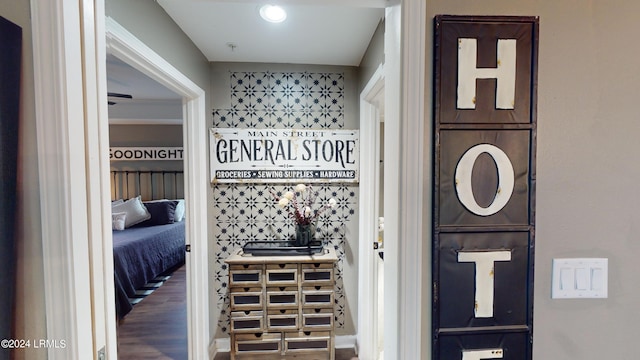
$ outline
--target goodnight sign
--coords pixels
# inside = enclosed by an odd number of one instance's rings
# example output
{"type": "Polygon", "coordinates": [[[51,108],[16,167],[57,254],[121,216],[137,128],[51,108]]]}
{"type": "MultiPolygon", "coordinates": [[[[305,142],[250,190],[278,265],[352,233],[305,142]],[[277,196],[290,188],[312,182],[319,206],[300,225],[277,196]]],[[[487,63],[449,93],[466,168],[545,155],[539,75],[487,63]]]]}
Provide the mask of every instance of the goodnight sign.
{"type": "Polygon", "coordinates": [[[210,130],[210,157],[211,181],[218,183],[241,182],[252,183],[327,182],[341,182],[358,183],[359,164],[359,130],[269,129],[241,129],[215,128],[210,130]]]}

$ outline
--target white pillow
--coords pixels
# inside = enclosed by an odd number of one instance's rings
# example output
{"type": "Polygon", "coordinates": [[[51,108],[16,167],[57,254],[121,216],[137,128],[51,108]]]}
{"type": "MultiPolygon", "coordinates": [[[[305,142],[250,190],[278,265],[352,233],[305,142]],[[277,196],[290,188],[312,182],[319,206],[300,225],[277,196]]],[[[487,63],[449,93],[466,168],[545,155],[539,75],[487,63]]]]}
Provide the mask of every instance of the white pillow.
{"type": "Polygon", "coordinates": [[[175,217],[175,222],[179,222],[183,220],[184,220],[185,216],[186,209],[185,208],[185,200],[183,199],[177,199],[175,200],[179,202],[178,203],[175,210],[175,214],[174,219],[175,217]]]}
{"type": "Polygon", "coordinates": [[[116,230],[120,231],[125,229],[125,223],[126,215],[125,211],[120,213],[113,213],[112,216],[112,230],[116,230]]]}
{"type": "Polygon", "coordinates": [[[124,200],[122,199],[116,199],[118,200],[113,200],[111,203],[111,205],[112,207],[116,205],[118,205],[124,203],[124,200]]]}
{"type": "Polygon", "coordinates": [[[141,200],[141,196],[137,196],[126,201],[121,204],[116,205],[112,207],[112,213],[118,213],[122,212],[126,213],[125,224],[125,228],[128,228],[143,221],[148,220],[151,216],[141,200]]]}

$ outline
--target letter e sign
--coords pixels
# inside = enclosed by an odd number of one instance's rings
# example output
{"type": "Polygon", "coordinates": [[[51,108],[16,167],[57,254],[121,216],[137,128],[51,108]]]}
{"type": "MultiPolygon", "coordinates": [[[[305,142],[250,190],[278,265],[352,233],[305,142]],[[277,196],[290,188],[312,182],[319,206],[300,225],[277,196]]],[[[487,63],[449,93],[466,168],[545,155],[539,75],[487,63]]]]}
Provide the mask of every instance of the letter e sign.
{"type": "Polygon", "coordinates": [[[532,360],[533,262],[535,211],[536,98],[538,35],[539,19],[534,17],[486,16],[443,16],[436,16],[434,107],[434,160],[433,275],[433,360],[477,360],[486,359],[532,360]]]}

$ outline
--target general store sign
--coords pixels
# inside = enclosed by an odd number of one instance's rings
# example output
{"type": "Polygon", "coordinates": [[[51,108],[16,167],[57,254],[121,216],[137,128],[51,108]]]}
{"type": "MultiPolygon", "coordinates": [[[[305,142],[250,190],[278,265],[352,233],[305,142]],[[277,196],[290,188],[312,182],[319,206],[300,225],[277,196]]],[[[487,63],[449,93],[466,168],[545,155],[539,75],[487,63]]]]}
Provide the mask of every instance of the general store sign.
{"type": "Polygon", "coordinates": [[[359,130],[269,129],[244,129],[212,128],[210,132],[210,159],[211,181],[217,183],[230,183],[237,182],[260,183],[319,182],[342,182],[357,183],[359,178],[359,130]]]}

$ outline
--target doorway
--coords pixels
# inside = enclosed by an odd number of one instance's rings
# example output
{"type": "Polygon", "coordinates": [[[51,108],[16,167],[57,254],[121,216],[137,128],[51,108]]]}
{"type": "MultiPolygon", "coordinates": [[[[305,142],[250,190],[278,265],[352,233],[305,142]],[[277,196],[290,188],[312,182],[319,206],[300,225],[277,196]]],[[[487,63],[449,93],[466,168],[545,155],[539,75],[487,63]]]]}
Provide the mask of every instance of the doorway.
{"type": "MultiPolygon", "coordinates": [[[[207,176],[206,155],[206,148],[205,92],[111,18],[106,18],[107,52],[133,67],[181,97],[182,116],[184,120],[182,130],[185,213],[185,228],[186,246],[198,250],[186,253],[185,260],[186,271],[187,335],[188,357],[193,358],[206,358],[208,353],[209,332],[208,321],[208,272],[206,200],[200,194],[206,193],[207,176]]],[[[115,320],[108,319],[107,327],[115,329],[115,320]]],[[[110,352],[116,353],[113,344],[110,352]]],[[[115,340],[115,330],[110,335],[115,340]]],[[[106,158],[109,154],[103,154],[106,158]]]]}
{"type": "Polygon", "coordinates": [[[187,359],[187,330],[186,273],[184,243],[184,186],[182,97],[114,56],[107,54],[106,67],[109,122],[110,171],[112,212],[114,219],[119,211],[125,211],[120,217],[127,217],[113,233],[113,249],[116,302],[118,359],[136,358],[152,354],[163,355],[175,359],[187,359]],[[127,204],[141,204],[146,208],[151,218],[134,225],[126,211],[132,209],[127,204]],[[136,258],[144,261],[134,261],[130,254],[140,254],[136,258]]]}

